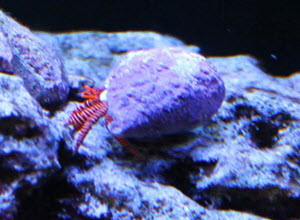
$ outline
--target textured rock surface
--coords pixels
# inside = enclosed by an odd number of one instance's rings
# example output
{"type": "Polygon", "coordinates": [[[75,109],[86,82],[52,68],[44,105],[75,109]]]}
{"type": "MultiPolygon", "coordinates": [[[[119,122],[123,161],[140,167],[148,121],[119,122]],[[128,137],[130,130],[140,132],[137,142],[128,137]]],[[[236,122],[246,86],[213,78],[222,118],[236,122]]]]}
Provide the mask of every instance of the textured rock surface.
{"type": "Polygon", "coordinates": [[[13,73],[21,77],[24,81],[25,86],[29,93],[40,102],[43,106],[50,106],[55,104],[59,104],[66,101],[69,91],[69,87],[64,67],[58,52],[51,44],[47,43],[35,35],[28,29],[18,23],[0,11],[0,29],[4,34],[11,49],[13,56],[11,62],[13,69],[13,73]]]}
{"type": "Polygon", "coordinates": [[[11,50],[9,46],[6,38],[2,32],[0,32],[0,49],[1,47],[0,54],[0,72],[4,72],[11,73],[13,72],[13,68],[11,63],[13,55],[12,54],[11,50]]]}
{"type": "Polygon", "coordinates": [[[209,204],[214,207],[235,209],[247,211],[251,210],[258,214],[274,218],[285,219],[295,217],[299,218],[298,208],[300,204],[300,174],[299,163],[300,123],[299,119],[300,103],[300,74],[287,78],[275,78],[267,75],[260,70],[255,59],[245,56],[239,56],[230,58],[214,58],[209,60],[215,65],[222,76],[228,89],[226,99],[219,113],[208,126],[201,128],[196,132],[200,140],[205,140],[205,144],[197,144],[190,154],[197,172],[193,174],[193,181],[190,183],[196,187],[190,192],[192,197],[201,204],[209,204]],[[245,206],[242,201],[247,201],[245,206]]]}
{"type": "MultiPolygon", "coordinates": [[[[299,145],[300,75],[295,75],[290,78],[274,78],[262,72],[253,58],[245,56],[209,59],[216,67],[226,85],[226,98],[218,112],[207,124],[181,135],[170,135],[159,139],[136,143],[140,150],[145,151],[146,160],[140,161],[135,158],[116,142],[105,128],[103,120],[95,125],[85,140],[84,145],[74,157],[71,152],[72,140],[71,130],[63,126],[70,113],[78,103],[74,99],[69,101],[65,109],[56,112],[51,118],[24,89],[22,81],[18,77],[2,74],[0,111],[1,125],[9,115],[16,115],[18,119],[28,118],[20,124],[10,120],[2,130],[0,136],[1,152],[0,169],[0,219],[94,219],[129,219],[134,216],[138,219],[263,219],[262,217],[277,219],[285,219],[300,218],[298,210],[300,198],[299,193],[299,145]],[[42,134],[38,131],[42,125],[42,134]],[[34,128],[36,132],[27,132],[34,128]],[[17,157],[12,153],[17,151],[17,157]]],[[[76,88],[80,88],[83,83],[95,81],[96,86],[102,85],[114,60],[118,60],[120,56],[119,52],[126,52],[146,45],[155,46],[160,45],[173,46],[184,45],[178,40],[151,33],[124,33],[124,39],[122,33],[78,33],[57,35],[42,33],[38,35],[61,48],[66,66],[76,88]],[[154,39],[164,39],[159,42],[154,39]]]]}
{"type": "Polygon", "coordinates": [[[112,69],[109,74],[106,85],[107,91],[108,115],[114,119],[108,126],[109,131],[118,136],[133,137],[137,137],[158,136],[164,134],[169,134],[187,131],[206,121],[215,113],[220,106],[225,96],[225,90],[224,85],[213,66],[201,55],[187,51],[177,47],[162,47],[158,48],[129,53],[117,64],[112,69]]]}
{"type": "Polygon", "coordinates": [[[42,180],[48,178],[50,174],[59,169],[60,166],[58,162],[57,154],[59,134],[57,134],[38,102],[32,98],[25,88],[21,78],[0,73],[0,171],[1,175],[0,180],[0,215],[1,219],[13,219],[13,214],[16,214],[19,201],[27,194],[25,190],[31,190],[35,186],[41,183],[42,180]]]}
{"type": "Polygon", "coordinates": [[[198,52],[200,48],[193,46],[185,46],[183,42],[175,38],[158,34],[153,32],[127,32],[111,33],[99,32],[95,33],[87,32],[80,32],[75,35],[71,34],[64,34],[52,35],[45,33],[37,33],[38,36],[55,45],[61,48],[63,54],[65,66],[69,74],[69,78],[72,88],[78,89],[78,85],[77,81],[84,82],[84,80],[89,82],[94,81],[95,86],[101,86],[106,78],[114,60],[116,60],[128,51],[133,51],[143,49],[147,49],[162,46],[180,46],[186,48],[191,51],[198,52]],[[86,77],[84,79],[78,76],[86,77]]]}
{"type": "Polygon", "coordinates": [[[109,159],[105,159],[100,165],[97,165],[87,171],[81,171],[77,169],[71,168],[68,173],[68,181],[72,183],[76,188],[80,189],[80,195],[76,200],[72,199],[74,208],[78,210],[80,214],[89,219],[99,219],[103,218],[116,220],[121,219],[181,219],[185,220],[208,219],[263,219],[261,218],[236,212],[229,212],[223,211],[219,212],[205,209],[173,187],[160,184],[156,182],[147,182],[139,180],[136,176],[131,173],[126,166],[119,166],[109,159]]]}
{"type": "MultiPolygon", "coordinates": [[[[118,219],[122,215],[124,220],[134,216],[147,216],[150,220],[154,214],[155,218],[170,219],[169,213],[175,219],[200,215],[203,219],[263,219],[254,215],[231,211],[222,211],[205,209],[188,198],[183,196],[182,192],[187,195],[194,196],[191,192],[196,189],[193,183],[194,172],[198,170],[199,164],[189,156],[194,149],[201,146],[195,146],[195,143],[206,143],[198,138],[197,129],[187,135],[169,136],[149,143],[140,143],[140,149],[145,150],[149,158],[145,161],[127,160],[122,153],[123,148],[116,143],[105,129],[104,123],[102,119],[93,128],[85,140],[86,148],[82,147],[75,157],[85,169],[79,169],[73,166],[66,170],[65,174],[67,178],[66,182],[55,185],[55,189],[60,188],[75,190],[73,194],[63,195],[59,202],[64,211],[60,211],[61,218],[74,218],[79,215],[89,219],[105,217],[118,219]],[[189,201],[189,205],[185,206],[184,211],[176,209],[174,211],[164,212],[165,208],[174,206],[173,200],[166,196],[163,204],[156,204],[156,198],[172,192],[184,201],[189,201]],[[135,212],[138,208],[132,205],[134,200],[137,204],[143,204],[146,199],[149,203],[149,207],[155,207],[157,214],[151,213],[146,208],[142,211],[135,212]],[[165,184],[175,186],[180,192],[171,187],[164,187],[165,184]],[[165,160],[165,153],[169,155],[165,160]],[[191,210],[196,210],[196,215],[191,210]],[[106,160],[107,156],[112,159],[106,160]],[[145,197],[141,198],[142,193],[145,197]]],[[[44,33],[43,38],[53,42],[57,41],[59,45],[65,46],[63,39],[67,39],[69,49],[65,51],[66,63],[73,58],[72,41],[76,46],[76,56],[80,55],[81,49],[83,57],[90,49],[86,51],[87,37],[95,45],[99,45],[95,42],[102,42],[101,46],[92,48],[96,51],[102,47],[109,48],[105,42],[112,34],[82,33],[71,35],[48,35],[44,33]]],[[[88,63],[94,59],[92,68],[103,67],[102,59],[93,56],[80,62],[88,63]],[[98,59],[100,62],[94,61],[98,59]]],[[[100,86],[104,84],[104,76],[103,79],[95,78],[95,85],[100,86]]],[[[111,54],[114,60],[119,60],[119,55],[111,54]]],[[[59,122],[63,117],[64,113],[58,113],[59,122]]],[[[67,107],[66,111],[70,114],[73,107],[67,107]]],[[[71,140],[65,145],[71,150],[71,140]]],[[[97,73],[107,75],[106,71],[101,70],[97,73]]],[[[92,70],[82,65],[85,70],[90,71],[92,70]]],[[[122,38],[122,34],[118,32],[119,38],[122,38]]],[[[105,64],[110,68],[112,63],[105,64]]],[[[138,40],[134,41],[134,45],[138,44],[138,40]]],[[[250,214],[253,210],[247,210],[250,214]]],[[[218,125],[214,124],[216,130],[218,125]]],[[[218,114],[211,120],[218,117],[218,114]]],[[[196,197],[194,201],[198,201],[196,197]]],[[[214,208],[213,204],[210,208],[214,208]]]]}

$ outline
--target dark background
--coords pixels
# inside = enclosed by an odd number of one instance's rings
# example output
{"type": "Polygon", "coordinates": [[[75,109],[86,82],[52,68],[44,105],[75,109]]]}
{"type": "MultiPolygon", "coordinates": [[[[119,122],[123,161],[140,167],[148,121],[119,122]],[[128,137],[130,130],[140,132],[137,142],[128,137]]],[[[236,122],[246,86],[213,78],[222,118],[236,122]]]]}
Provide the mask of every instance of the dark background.
{"type": "Polygon", "coordinates": [[[300,8],[296,1],[236,0],[182,0],[178,1],[172,0],[139,0],[135,1],[127,0],[70,0],[30,1],[0,0],[0,7],[19,21],[32,29],[56,32],[82,30],[116,31],[135,30],[151,30],[175,36],[189,44],[195,44],[201,47],[203,54],[216,56],[225,55],[250,54],[260,60],[263,68],[269,73],[275,75],[287,75],[300,70],[300,8]]]}

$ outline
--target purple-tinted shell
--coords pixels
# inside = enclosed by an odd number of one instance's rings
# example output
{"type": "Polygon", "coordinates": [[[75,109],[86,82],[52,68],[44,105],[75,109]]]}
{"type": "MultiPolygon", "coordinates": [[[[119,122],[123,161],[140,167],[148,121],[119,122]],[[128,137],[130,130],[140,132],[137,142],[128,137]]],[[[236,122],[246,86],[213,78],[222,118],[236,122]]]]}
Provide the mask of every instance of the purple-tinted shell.
{"type": "Polygon", "coordinates": [[[163,47],[158,48],[128,53],[111,71],[107,80],[107,87],[108,115],[112,117],[113,121],[108,125],[108,129],[115,135],[127,137],[145,137],[182,132],[194,128],[198,125],[208,120],[219,108],[224,98],[225,92],[224,83],[218,75],[215,68],[201,55],[175,47],[163,47]]]}

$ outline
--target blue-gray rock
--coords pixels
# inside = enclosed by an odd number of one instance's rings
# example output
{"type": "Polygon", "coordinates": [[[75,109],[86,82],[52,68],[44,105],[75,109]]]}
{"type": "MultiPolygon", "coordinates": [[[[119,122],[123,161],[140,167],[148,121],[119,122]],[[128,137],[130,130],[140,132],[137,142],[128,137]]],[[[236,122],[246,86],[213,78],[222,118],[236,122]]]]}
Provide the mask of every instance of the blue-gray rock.
{"type": "MultiPolygon", "coordinates": [[[[184,220],[211,219],[222,220],[226,219],[253,220],[258,220],[263,218],[248,214],[230,211],[219,211],[205,209],[194,201],[187,197],[174,187],[160,184],[156,182],[145,182],[140,180],[124,166],[119,166],[109,159],[104,159],[101,164],[95,166],[87,171],[83,171],[77,168],[72,167],[67,171],[68,175],[68,182],[74,185],[80,192],[76,199],[66,198],[64,203],[68,204],[71,200],[71,206],[75,209],[78,214],[84,218],[91,219],[110,219],[114,220],[125,219],[140,219],[175,220],[179,219],[184,220]]],[[[75,218],[71,215],[64,217],[75,218]]]]}
{"type": "Polygon", "coordinates": [[[120,60],[112,69],[109,74],[106,85],[107,91],[108,114],[113,120],[107,127],[115,136],[132,137],[137,138],[151,136],[155,136],[178,133],[190,130],[203,123],[209,120],[212,115],[216,113],[224,98],[225,94],[225,90],[224,85],[216,70],[203,56],[183,49],[178,47],[159,47],[154,49],[144,50],[129,53],[120,60]]]}
{"type": "Polygon", "coordinates": [[[82,32],[66,34],[51,34],[40,32],[35,33],[43,39],[48,42],[55,45],[60,48],[63,54],[64,62],[68,73],[70,84],[74,89],[78,89],[76,81],[80,80],[82,88],[82,83],[93,81],[95,86],[102,86],[113,64],[120,57],[127,52],[164,46],[180,46],[192,52],[200,52],[199,48],[195,46],[187,46],[181,41],[173,37],[167,35],[163,35],[153,32],[118,32],[114,33],[98,32],[82,32]]]}
{"type": "Polygon", "coordinates": [[[299,165],[300,120],[299,116],[300,108],[300,74],[296,74],[288,78],[278,78],[270,76],[260,70],[258,61],[248,56],[237,56],[228,58],[219,57],[208,59],[215,65],[222,77],[227,87],[226,98],[218,113],[207,126],[199,128],[194,134],[199,137],[190,145],[194,147],[189,153],[194,162],[194,168],[198,171],[193,174],[191,184],[196,187],[190,191],[192,198],[202,204],[209,204],[213,207],[222,208],[229,207],[243,211],[250,210],[259,215],[277,219],[300,218],[298,208],[300,204],[300,169],[299,165]],[[242,205],[243,201],[247,201],[247,205],[242,205]]]}
{"type": "Polygon", "coordinates": [[[57,50],[51,44],[46,42],[35,35],[28,29],[15,21],[0,11],[0,30],[4,33],[13,55],[11,63],[12,65],[14,74],[20,76],[24,81],[25,86],[29,93],[44,106],[50,107],[57,105],[66,101],[69,91],[69,86],[68,84],[64,66],[57,50]]]}
{"type": "MultiPolygon", "coordinates": [[[[216,58],[208,59],[216,68],[226,85],[226,98],[218,112],[204,125],[198,127],[187,134],[163,137],[158,141],[141,145],[139,149],[144,148],[146,153],[151,152],[148,159],[143,165],[136,161],[129,162],[114,157],[113,161],[118,163],[131,175],[127,175],[123,182],[132,182],[131,176],[138,176],[141,180],[146,179],[146,183],[157,182],[174,186],[202,206],[216,210],[225,209],[244,211],[266,217],[285,216],[297,217],[298,196],[297,192],[298,188],[293,182],[297,181],[299,166],[297,165],[299,136],[299,116],[295,113],[299,112],[299,75],[284,79],[279,79],[269,76],[261,71],[256,60],[246,56],[237,56],[229,58],[216,58]],[[272,184],[276,184],[276,190],[271,190],[268,186],[277,178],[272,184]],[[284,172],[279,170],[280,164],[285,167],[284,172]],[[277,172],[281,177],[275,177],[277,172]]],[[[113,142],[113,150],[108,147],[112,142],[107,132],[103,132],[104,124],[101,119],[99,123],[88,135],[84,143],[88,147],[80,149],[81,155],[86,155],[87,161],[94,160],[93,153],[98,147],[101,151],[106,149],[109,155],[119,154],[122,147],[113,142]]],[[[75,205],[75,210],[80,210],[75,201],[81,198],[86,198],[80,203],[92,208],[80,213],[85,216],[98,208],[99,213],[107,216],[116,215],[116,211],[111,208],[110,200],[100,206],[96,206],[102,201],[92,197],[88,199],[85,195],[98,189],[89,189],[74,180],[70,182],[83,192],[80,197],[65,200],[75,205]]],[[[80,172],[84,176],[84,171],[68,170],[69,180],[74,177],[69,173],[80,172]]],[[[83,34],[74,35],[75,42],[80,42],[79,37],[83,34]]],[[[94,185],[97,180],[90,179],[88,186],[94,185]]],[[[68,54],[67,59],[73,60],[72,55],[68,54]]],[[[71,43],[72,36],[66,35],[71,43]]],[[[94,42],[98,35],[94,34],[95,39],[90,41],[94,42]]],[[[243,219],[235,216],[231,219],[243,219]]],[[[123,194],[130,194],[130,189],[123,194]]],[[[163,193],[158,190],[155,194],[163,193]]],[[[83,63],[90,62],[84,59],[83,63]]],[[[133,212],[129,209],[128,215],[133,212]]],[[[114,177],[115,178],[114,172],[110,172],[114,177]]],[[[115,59],[120,60],[118,55],[115,59]]],[[[61,34],[59,38],[64,38],[61,34]]],[[[77,51],[77,56],[81,51],[77,51]]],[[[68,215],[75,211],[70,211],[68,215]]]]}
{"type": "MultiPolygon", "coordinates": [[[[107,131],[103,120],[94,126],[85,140],[84,145],[75,156],[71,158],[71,130],[63,126],[69,115],[78,102],[70,101],[64,109],[58,110],[50,120],[40,106],[25,90],[20,79],[16,77],[2,74],[5,79],[2,88],[2,103],[12,103],[1,105],[1,114],[5,120],[10,115],[16,115],[20,118],[27,118],[25,122],[9,121],[11,133],[1,128],[1,160],[0,219],[17,219],[25,216],[29,219],[100,219],[105,217],[112,219],[138,217],[146,219],[228,219],[299,218],[299,162],[300,124],[299,120],[300,74],[296,74],[289,78],[274,78],[261,71],[256,60],[247,56],[209,58],[226,84],[226,97],[217,113],[205,123],[185,134],[170,135],[146,142],[136,142],[139,148],[144,150],[147,160],[141,161],[129,156],[107,131]],[[43,134],[27,132],[44,126],[43,134]],[[59,167],[58,160],[65,172],[55,172],[59,167]],[[36,162],[40,171],[31,166],[36,162]],[[57,155],[58,142],[61,144],[57,155]],[[61,136],[65,137],[64,141],[60,140],[61,136]],[[17,157],[12,152],[18,152],[17,157]],[[47,155],[54,155],[53,159],[47,155]]],[[[134,40],[141,39],[147,47],[147,36],[155,36],[145,32],[137,34],[133,33],[119,33],[75,33],[57,35],[44,33],[38,35],[62,49],[68,71],[75,80],[74,87],[80,88],[82,83],[94,81],[96,86],[102,85],[113,63],[118,62],[125,52],[141,48],[142,44],[134,40]],[[110,42],[112,35],[117,42],[110,42]]],[[[167,46],[176,46],[173,40],[159,36],[167,46]]],[[[161,44],[149,39],[149,45],[161,44]]]]}
{"type": "Polygon", "coordinates": [[[0,215],[1,219],[13,219],[13,217],[18,211],[17,206],[19,202],[17,196],[28,195],[32,189],[41,183],[41,181],[59,169],[60,165],[58,161],[57,152],[59,144],[60,136],[37,101],[31,96],[25,88],[22,79],[16,76],[0,73],[0,165],[1,174],[0,181],[0,215]]]}

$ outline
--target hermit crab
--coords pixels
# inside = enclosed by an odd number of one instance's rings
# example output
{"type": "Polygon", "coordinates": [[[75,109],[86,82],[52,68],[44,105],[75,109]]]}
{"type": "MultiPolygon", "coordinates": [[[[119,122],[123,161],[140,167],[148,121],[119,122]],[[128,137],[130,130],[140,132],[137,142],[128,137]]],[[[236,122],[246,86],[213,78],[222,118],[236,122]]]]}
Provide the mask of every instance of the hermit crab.
{"type": "Polygon", "coordinates": [[[127,147],[132,153],[136,153],[127,141],[127,138],[133,138],[156,137],[161,135],[178,133],[192,129],[208,120],[220,107],[225,95],[225,89],[224,84],[214,67],[202,56],[198,54],[179,47],[162,47],[152,49],[129,52],[113,67],[108,75],[104,88],[93,88],[85,85],[85,90],[81,95],[87,100],[73,111],[67,123],[74,126],[75,130],[79,132],[75,145],[74,150],[77,151],[89,131],[92,127],[101,117],[105,117],[106,126],[109,131],[123,146],[127,147]]]}

